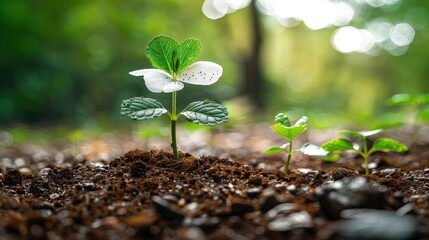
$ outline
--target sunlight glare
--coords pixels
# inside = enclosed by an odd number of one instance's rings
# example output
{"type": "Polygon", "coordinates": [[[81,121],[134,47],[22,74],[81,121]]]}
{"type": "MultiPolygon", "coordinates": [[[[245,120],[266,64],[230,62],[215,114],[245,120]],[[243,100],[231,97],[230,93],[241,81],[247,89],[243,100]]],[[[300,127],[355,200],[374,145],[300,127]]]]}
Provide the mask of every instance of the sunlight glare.
{"type": "Polygon", "coordinates": [[[392,42],[396,45],[400,47],[410,45],[413,40],[415,35],[415,31],[414,30],[409,24],[405,23],[400,23],[396,25],[395,25],[392,30],[390,34],[390,38],[392,42]]]}
{"type": "Polygon", "coordinates": [[[343,53],[360,52],[367,52],[371,50],[374,45],[374,41],[371,34],[367,30],[359,29],[349,26],[343,27],[337,30],[334,34],[332,41],[334,48],[343,53]]]}

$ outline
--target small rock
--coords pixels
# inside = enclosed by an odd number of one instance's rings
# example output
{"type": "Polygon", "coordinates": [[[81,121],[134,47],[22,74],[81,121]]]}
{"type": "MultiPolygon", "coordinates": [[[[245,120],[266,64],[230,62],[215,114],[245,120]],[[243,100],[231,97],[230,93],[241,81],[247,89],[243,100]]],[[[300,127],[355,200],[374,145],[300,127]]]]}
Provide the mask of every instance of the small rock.
{"type": "Polygon", "coordinates": [[[266,216],[272,219],[277,217],[280,215],[287,215],[293,212],[295,212],[299,211],[299,210],[296,204],[292,203],[284,203],[279,205],[278,205],[272,209],[267,212],[266,216]]]}
{"type": "Polygon", "coordinates": [[[261,197],[260,198],[260,205],[259,207],[262,212],[266,212],[273,208],[281,203],[281,202],[276,196],[276,192],[272,189],[271,188],[264,190],[261,197]]]}
{"type": "Polygon", "coordinates": [[[339,219],[341,212],[346,209],[360,208],[381,209],[386,201],[386,189],[378,184],[371,184],[367,182],[365,178],[361,177],[351,179],[349,178],[344,178],[344,179],[323,185],[316,189],[316,196],[320,204],[323,211],[329,216],[334,219],[339,219]]]}
{"type": "Polygon", "coordinates": [[[282,232],[286,232],[294,229],[301,228],[305,228],[309,229],[313,228],[314,224],[312,218],[309,213],[306,212],[306,211],[303,211],[299,212],[293,213],[285,217],[283,217],[277,218],[272,221],[268,223],[268,229],[272,231],[282,232]]]}
{"type": "Polygon", "coordinates": [[[401,216],[389,211],[371,211],[355,214],[352,219],[348,220],[340,226],[339,232],[342,237],[349,240],[371,240],[375,239],[392,240],[407,240],[418,239],[419,231],[419,224],[415,217],[410,215],[401,216]]]}
{"type": "Polygon", "coordinates": [[[97,173],[99,174],[94,175],[93,180],[95,182],[96,182],[103,179],[104,178],[103,174],[97,173]]]}
{"type": "Polygon", "coordinates": [[[256,188],[251,188],[247,190],[247,196],[250,198],[255,198],[259,196],[261,192],[261,190],[259,188],[255,187],[256,188]]]}
{"type": "Polygon", "coordinates": [[[189,227],[198,227],[204,230],[210,230],[215,229],[218,225],[220,221],[221,220],[217,217],[213,217],[203,216],[202,217],[196,218],[185,218],[183,222],[183,225],[189,227]]]}
{"type": "Polygon", "coordinates": [[[167,194],[163,196],[163,200],[164,199],[172,203],[177,203],[179,199],[175,196],[170,194],[167,194]]]}
{"type": "Polygon", "coordinates": [[[151,227],[153,225],[159,220],[159,216],[155,212],[150,210],[147,210],[137,214],[129,217],[125,219],[125,221],[129,226],[137,228],[147,229],[151,227]]]}
{"type": "Polygon", "coordinates": [[[19,170],[22,174],[24,176],[31,176],[32,174],[32,173],[31,169],[27,168],[20,168],[19,170]]]}
{"type": "Polygon", "coordinates": [[[253,205],[249,202],[244,200],[240,200],[236,199],[237,200],[233,200],[231,204],[231,215],[242,216],[248,213],[255,211],[255,209],[253,205]]]}
{"type": "Polygon", "coordinates": [[[168,219],[180,219],[184,217],[182,210],[175,205],[162,198],[158,196],[152,196],[152,201],[154,205],[156,210],[163,218],[168,219]]]}
{"type": "Polygon", "coordinates": [[[4,182],[6,185],[13,186],[21,184],[23,180],[23,176],[21,172],[19,171],[20,170],[15,169],[7,171],[4,177],[4,182]]]}
{"type": "Polygon", "coordinates": [[[48,176],[52,169],[48,168],[42,168],[36,175],[32,183],[30,188],[30,192],[35,196],[33,197],[47,197],[51,188],[50,183],[51,182],[48,176]]]}
{"type": "Polygon", "coordinates": [[[288,187],[286,188],[289,192],[294,193],[298,190],[297,189],[296,185],[288,185],[290,186],[286,186],[288,187]]]}
{"type": "Polygon", "coordinates": [[[87,182],[83,183],[83,188],[87,191],[92,191],[96,189],[95,184],[91,182],[87,182]]]}
{"type": "Polygon", "coordinates": [[[184,214],[185,215],[189,217],[194,217],[198,215],[200,211],[200,205],[196,202],[192,202],[183,207],[182,210],[184,214]]]}

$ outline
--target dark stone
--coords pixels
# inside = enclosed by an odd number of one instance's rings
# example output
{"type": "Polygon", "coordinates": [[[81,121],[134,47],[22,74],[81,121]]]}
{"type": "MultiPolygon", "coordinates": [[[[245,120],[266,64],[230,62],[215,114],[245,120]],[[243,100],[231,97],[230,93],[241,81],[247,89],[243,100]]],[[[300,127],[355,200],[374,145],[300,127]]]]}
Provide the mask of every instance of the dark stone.
{"type": "Polygon", "coordinates": [[[51,184],[54,184],[49,177],[51,170],[50,168],[42,168],[36,175],[31,185],[30,190],[34,197],[47,197],[51,188],[51,184]]]}
{"type": "Polygon", "coordinates": [[[23,179],[24,178],[22,174],[19,170],[15,169],[7,171],[4,177],[4,181],[5,185],[13,186],[18,185],[22,183],[23,179]]]}
{"type": "Polygon", "coordinates": [[[255,187],[256,188],[251,188],[247,190],[247,196],[250,198],[255,198],[259,196],[261,192],[261,190],[260,189],[255,187]]]}
{"type": "Polygon", "coordinates": [[[352,240],[407,240],[418,239],[419,231],[419,224],[415,217],[410,215],[400,216],[394,212],[386,211],[372,211],[355,214],[352,219],[348,220],[341,225],[339,231],[339,235],[345,239],[352,240]]]}
{"type": "Polygon", "coordinates": [[[156,210],[159,214],[161,216],[165,219],[182,219],[184,216],[181,209],[177,207],[177,206],[158,196],[152,196],[152,201],[154,205],[156,210]]]}
{"type": "Polygon", "coordinates": [[[347,178],[327,184],[325,184],[316,189],[316,196],[320,204],[323,211],[330,217],[334,219],[339,219],[342,211],[346,209],[362,208],[373,209],[382,209],[384,204],[386,201],[386,190],[383,186],[373,183],[368,183],[365,178],[361,177],[355,178],[347,178]]]}
{"type": "Polygon", "coordinates": [[[276,192],[272,189],[267,189],[261,194],[263,194],[260,198],[260,211],[265,212],[266,212],[278,205],[282,203],[281,202],[276,196],[276,192]]]}
{"type": "Polygon", "coordinates": [[[286,232],[297,228],[301,228],[312,229],[314,225],[311,215],[305,211],[300,211],[302,212],[298,212],[290,214],[284,217],[275,218],[275,219],[268,223],[268,229],[272,231],[281,232],[286,232]]]}

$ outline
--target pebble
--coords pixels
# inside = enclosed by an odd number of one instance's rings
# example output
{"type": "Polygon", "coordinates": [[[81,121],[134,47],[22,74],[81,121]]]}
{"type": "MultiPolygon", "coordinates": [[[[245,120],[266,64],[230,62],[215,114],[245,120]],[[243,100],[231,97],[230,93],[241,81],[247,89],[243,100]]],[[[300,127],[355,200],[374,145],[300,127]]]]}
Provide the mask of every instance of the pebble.
{"type": "Polygon", "coordinates": [[[183,207],[182,210],[185,216],[192,217],[194,217],[198,215],[200,211],[200,205],[196,202],[192,202],[183,207]]]}
{"type": "Polygon", "coordinates": [[[289,192],[294,193],[298,190],[297,189],[296,185],[288,185],[290,186],[286,186],[288,187],[286,188],[289,192]]]}
{"type": "Polygon", "coordinates": [[[273,189],[269,188],[265,190],[264,190],[261,197],[260,198],[260,205],[259,207],[262,212],[266,212],[273,208],[281,203],[277,197],[276,198],[276,193],[273,189]]]}
{"type": "Polygon", "coordinates": [[[255,211],[255,209],[253,205],[249,202],[241,200],[242,201],[236,201],[238,200],[231,202],[231,215],[242,216],[248,213],[255,211]]]}
{"type": "Polygon", "coordinates": [[[95,184],[91,182],[86,182],[83,184],[83,188],[87,191],[91,191],[96,189],[95,184]]]}
{"type": "Polygon", "coordinates": [[[400,216],[391,211],[369,211],[360,213],[354,215],[353,218],[348,220],[340,226],[339,233],[343,238],[350,240],[371,240],[375,239],[392,240],[405,240],[418,239],[419,231],[419,224],[415,217],[411,215],[400,216]]]}
{"type": "Polygon", "coordinates": [[[278,205],[272,209],[267,212],[266,216],[272,219],[272,218],[276,218],[276,217],[290,214],[290,213],[299,211],[299,210],[296,204],[292,203],[284,203],[279,205],[278,205]]]}
{"type": "Polygon", "coordinates": [[[268,223],[268,229],[272,231],[282,232],[286,232],[294,229],[301,228],[305,228],[309,229],[313,228],[314,224],[311,215],[305,211],[300,211],[302,212],[298,212],[290,214],[284,217],[280,217],[275,219],[268,223]]]}
{"type": "Polygon", "coordinates": [[[125,221],[129,226],[138,228],[147,229],[151,227],[153,225],[159,220],[159,216],[155,212],[150,210],[147,210],[142,212],[135,215],[129,217],[125,219],[125,221]]]}
{"type": "Polygon", "coordinates": [[[182,210],[176,206],[176,205],[169,202],[161,197],[157,196],[152,196],[152,201],[154,205],[156,210],[163,218],[168,219],[180,219],[184,217],[182,210]]]}
{"type": "Polygon", "coordinates": [[[183,222],[183,225],[189,227],[198,227],[204,230],[210,230],[215,229],[218,225],[220,221],[221,220],[217,217],[214,217],[202,216],[198,218],[192,218],[186,217],[183,222]]]}
{"type": "Polygon", "coordinates": [[[31,169],[27,168],[20,168],[19,170],[23,176],[31,176],[32,174],[32,173],[31,169]]]}
{"type": "Polygon", "coordinates": [[[339,219],[341,212],[346,209],[362,208],[377,209],[382,209],[385,202],[386,190],[383,186],[376,184],[368,183],[365,178],[361,177],[355,178],[344,178],[344,179],[323,185],[316,189],[316,196],[320,204],[323,211],[329,216],[334,219],[339,219]]]}
{"type": "Polygon", "coordinates": [[[99,173],[95,175],[94,174],[93,181],[95,181],[95,182],[103,179],[104,178],[103,174],[99,174],[99,173]]]}
{"type": "Polygon", "coordinates": [[[258,197],[261,193],[261,190],[259,188],[255,187],[253,188],[251,188],[247,190],[247,196],[250,198],[254,198],[258,197]]]}

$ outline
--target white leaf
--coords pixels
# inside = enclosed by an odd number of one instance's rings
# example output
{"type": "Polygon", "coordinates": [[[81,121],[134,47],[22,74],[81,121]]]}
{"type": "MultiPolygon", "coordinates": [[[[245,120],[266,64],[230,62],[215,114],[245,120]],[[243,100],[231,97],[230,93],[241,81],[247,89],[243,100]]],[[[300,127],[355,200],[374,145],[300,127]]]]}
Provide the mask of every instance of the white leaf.
{"type": "Polygon", "coordinates": [[[130,72],[131,75],[138,76],[143,76],[144,81],[145,79],[145,84],[148,89],[152,92],[158,93],[163,92],[165,86],[173,82],[171,75],[161,70],[157,69],[140,69],[142,70],[138,70],[130,72]]]}
{"type": "Polygon", "coordinates": [[[210,85],[214,83],[222,76],[223,70],[221,66],[215,63],[207,61],[200,61],[194,63],[179,76],[178,80],[186,83],[200,85],[210,85]]]}
{"type": "Polygon", "coordinates": [[[170,82],[166,84],[163,88],[163,92],[168,93],[175,91],[179,91],[179,90],[183,89],[184,85],[184,84],[178,81],[170,81],[170,82]]]}

